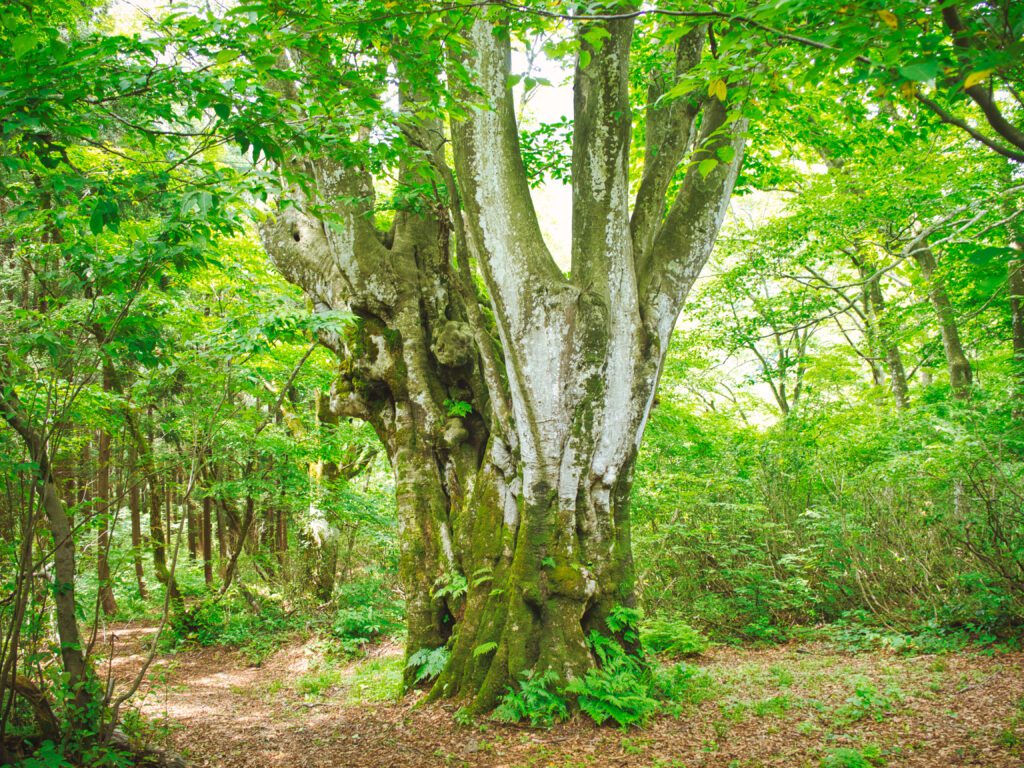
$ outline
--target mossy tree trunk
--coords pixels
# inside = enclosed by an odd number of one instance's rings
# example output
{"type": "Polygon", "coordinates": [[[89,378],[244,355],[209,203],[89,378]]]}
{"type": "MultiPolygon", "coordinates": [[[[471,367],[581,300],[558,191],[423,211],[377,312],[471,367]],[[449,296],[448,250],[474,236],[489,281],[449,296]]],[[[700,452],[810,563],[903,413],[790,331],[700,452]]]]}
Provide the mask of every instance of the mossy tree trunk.
{"type": "MultiPolygon", "coordinates": [[[[590,630],[608,632],[606,618],[614,606],[634,603],[629,507],[633,467],[671,334],[683,301],[711,251],[741,162],[745,124],[731,108],[701,88],[663,108],[656,100],[701,59],[705,29],[685,34],[651,82],[643,175],[632,207],[629,175],[633,116],[628,94],[633,21],[618,20],[580,25],[583,56],[575,74],[572,265],[568,276],[556,265],[541,235],[520,152],[510,81],[510,44],[499,14],[469,23],[464,53],[451,53],[450,65],[470,68],[490,108],[473,109],[446,127],[431,121],[403,124],[411,151],[399,178],[399,189],[423,188],[424,174],[438,191],[397,212],[388,232],[375,228],[373,180],[359,162],[317,157],[293,158],[293,169],[304,169],[311,180],[265,224],[263,242],[284,276],[304,288],[318,310],[348,309],[357,319],[342,331],[321,334],[341,363],[329,402],[332,413],[369,421],[382,441],[394,471],[409,630],[407,654],[448,644],[451,658],[431,695],[467,697],[478,711],[491,707],[505,687],[527,670],[552,670],[565,681],[597,663],[585,643],[590,630]],[[450,140],[454,162],[450,169],[442,148],[450,140]]],[[[416,113],[415,90],[400,80],[400,113],[416,113]]],[[[458,101],[479,101],[480,93],[455,93],[458,101]]],[[[425,69],[398,61],[398,74],[425,69]]],[[[292,85],[281,85],[284,96],[297,96],[292,85]]]]}

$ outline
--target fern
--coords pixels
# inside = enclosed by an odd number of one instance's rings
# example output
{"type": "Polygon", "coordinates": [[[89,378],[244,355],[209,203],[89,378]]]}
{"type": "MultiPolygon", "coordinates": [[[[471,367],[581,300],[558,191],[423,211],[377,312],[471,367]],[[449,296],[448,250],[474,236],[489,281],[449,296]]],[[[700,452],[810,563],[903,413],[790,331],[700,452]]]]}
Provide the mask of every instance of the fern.
{"type": "Polygon", "coordinates": [[[448,650],[444,645],[434,649],[422,648],[411,655],[408,660],[406,666],[416,670],[415,682],[417,683],[435,678],[443,671],[450,657],[448,650]]]}
{"type": "Polygon", "coordinates": [[[575,678],[567,688],[567,692],[576,695],[579,708],[599,725],[612,719],[622,728],[645,725],[660,708],[659,702],[649,694],[649,686],[628,668],[591,670],[582,678],[575,678]]]}
{"type": "Polygon", "coordinates": [[[475,658],[493,651],[497,649],[499,643],[493,642],[488,642],[476,647],[473,651],[473,657],[475,658]]]}
{"type": "Polygon", "coordinates": [[[468,586],[467,579],[461,574],[456,572],[453,574],[444,574],[435,581],[432,596],[432,600],[437,600],[447,597],[453,600],[457,599],[466,594],[468,586]]]}
{"type": "Polygon", "coordinates": [[[466,401],[447,399],[443,402],[449,416],[463,418],[472,412],[472,405],[466,401]]]}
{"type": "Polygon", "coordinates": [[[507,692],[492,715],[493,719],[503,722],[517,722],[528,719],[533,727],[551,727],[555,723],[566,719],[569,714],[568,702],[564,695],[556,689],[557,677],[555,671],[549,670],[537,675],[530,671],[523,674],[518,690],[508,686],[507,692]]]}
{"type": "Polygon", "coordinates": [[[574,695],[581,710],[600,725],[611,719],[623,728],[644,725],[661,708],[654,694],[653,680],[649,670],[639,659],[629,654],[614,640],[592,631],[589,643],[600,663],[600,667],[589,671],[585,676],[572,680],[565,691],[574,695]]]}

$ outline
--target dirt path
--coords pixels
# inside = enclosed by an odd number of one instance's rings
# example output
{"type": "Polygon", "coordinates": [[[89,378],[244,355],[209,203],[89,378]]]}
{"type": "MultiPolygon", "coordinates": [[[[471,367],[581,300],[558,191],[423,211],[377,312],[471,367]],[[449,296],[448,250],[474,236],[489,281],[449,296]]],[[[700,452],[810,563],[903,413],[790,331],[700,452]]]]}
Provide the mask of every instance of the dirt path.
{"type": "MultiPolygon", "coordinates": [[[[191,765],[214,768],[387,768],[443,766],[510,768],[629,766],[639,768],[753,768],[760,766],[855,768],[862,766],[975,766],[1017,768],[1024,766],[1024,654],[902,657],[878,654],[847,655],[816,645],[759,650],[715,648],[699,661],[693,696],[680,718],[662,717],[646,729],[626,732],[595,726],[580,718],[545,732],[484,721],[466,727],[455,724],[452,708],[415,708],[415,697],[397,701],[390,697],[401,671],[401,648],[393,645],[377,647],[366,659],[346,665],[326,663],[316,642],[297,642],[278,651],[259,667],[250,667],[239,653],[210,647],[156,659],[137,702],[158,739],[188,757],[191,765]]],[[[141,663],[149,629],[117,629],[111,671],[117,681],[129,680],[141,663]]]]}

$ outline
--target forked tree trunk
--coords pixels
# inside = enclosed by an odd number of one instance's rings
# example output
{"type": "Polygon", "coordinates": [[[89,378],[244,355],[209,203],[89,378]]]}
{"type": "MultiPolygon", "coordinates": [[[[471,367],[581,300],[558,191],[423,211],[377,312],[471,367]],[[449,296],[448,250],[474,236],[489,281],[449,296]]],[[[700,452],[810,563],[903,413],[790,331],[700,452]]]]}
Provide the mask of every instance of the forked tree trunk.
{"type": "MultiPolygon", "coordinates": [[[[400,521],[401,573],[407,604],[408,654],[449,645],[450,659],[431,695],[468,697],[476,711],[485,710],[527,670],[552,671],[564,682],[597,664],[586,640],[591,630],[609,634],[608,612],[634,603],[629,507],[634,462],[678,311],[714,244],[741,161],[745,122],[703,88],[663,107],[656,98],[699,61],[706,31],[699,27],[683,37],[651,92],[643,173],[635,204],[630,211],[630,142],[633,131],[629,78],[632,20],[592,23],[605,29],[597,49],[584,39],[575,78],[572,268],[568,278],[555,263],[541,235],[523,166],[509,81],[511,45],[499,17],[479,18],[463,31],[470,44],[451,53],[452,83],[467,66],[490,108],[470,109],[447,129],[438,122],[405,123],[411,151],[398,179],[402,189],[421,187],[426,174],[442,192],[396,214],[389,233],[373,227],[373,182],[357,163],[314,157],[293,160],[310,174],[315,200],[296,184],[290,194],[297,205],[282,208],[264,227],[266,249],[285,276],[305,289],[318,309],[349,309],[357,319],[344,330],[321,335],[342,361],[329,404],[335,414],[367,420],[379,435],[393,468],[400,521]],[[449,135],[456,167],[447,167],[444,146],[449,135]],[[673,198],[667,195],[678,170],[685,176],[673,198]]],[[[402,114],[416,114],[418,100],[405,75],[420,76],[429,63],[398,60],[402,114]]],[[[465,90],[454,95],[462,103],[478,103],[480,92],[465,90]]],[[[285,97],[300,98],[296,85],[280,85],[285,97]]]]}

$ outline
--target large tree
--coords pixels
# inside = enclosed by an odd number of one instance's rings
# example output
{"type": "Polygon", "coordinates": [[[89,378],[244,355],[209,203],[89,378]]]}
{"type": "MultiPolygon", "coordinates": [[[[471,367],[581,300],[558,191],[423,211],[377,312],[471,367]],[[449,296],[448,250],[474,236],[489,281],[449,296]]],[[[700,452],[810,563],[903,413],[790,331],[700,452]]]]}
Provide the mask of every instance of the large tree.
{"type": "MultiPolygon", "coordinates": [[[[634,463],[677,316],[716,239],[742,160],[745,122],[726,100],[726,84],[695,77],[708,41],[704,25],[672,35],[652,57],[641,110],[631,104],[631,55],[640,45],[633,18],[615,2],[619,17],[576,19],[572,157],[572,263],[568,275],[558,267],[541,233],[524,166],[510,75],[512,17],[506,10],[482,10],[446,18],[450,33],[440,56],[449,89],[447,122],[434,115],[404,122],[405,144],[420,155],[400,162],[399,188],[437,187],[419,203],[397,211],[387,231],[374,226],[374,180],[368,164],[317,152],[282,158],[281,167],[307,176],[264,227],[266,250],[287,278],[302,286],[319,308],[351,310],[357,320],[343,334],[324,336],[342,362],[329,406],[336,414],[370,421],[385,447],[394,471],[401,535],[402,578],[408,602],[408,655],[449,644],[450,658],[433,695],[472,697],[475,710],[486,709],[523,671],[552,671],[566,681],[596,664],[586,640],[591,630],[610,634],[609,613],[634,603],[629,504],[634,463]],[[637,125],[643,126],[642,171],[635,180],[631,142],[637,125]]],[[[318,57],[308,49],[283,55],[281,91],[302,104],[314,101],[303,91],[319,72],[348,65],[318,57]]],[[[394,67],[402,115],[422,115],[437,99],[425,94],[423,67],[397,56],[394,67]]]]}

